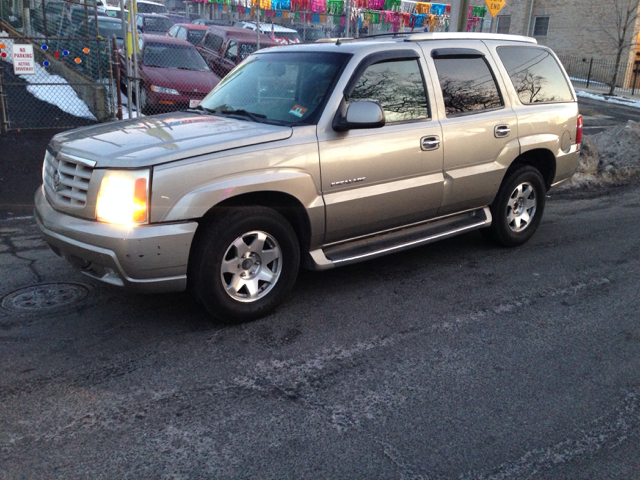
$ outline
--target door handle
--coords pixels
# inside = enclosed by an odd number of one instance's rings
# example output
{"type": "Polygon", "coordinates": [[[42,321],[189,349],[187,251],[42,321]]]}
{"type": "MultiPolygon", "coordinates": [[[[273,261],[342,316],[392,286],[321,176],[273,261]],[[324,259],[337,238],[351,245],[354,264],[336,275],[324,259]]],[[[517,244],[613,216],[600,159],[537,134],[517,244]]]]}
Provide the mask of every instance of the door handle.
{"type": "Polygon", "coordinates": [[[511,131],[509,126],[507,125],[497,125],[494,129],[494,136],[497,138],[501,138],[508,137],[511,131]]]}
{"type": "Polygon", "coordinates": [[[421,149],[424,151],[434,150],[438,149],[440,144],[440,140],[438,136],[429,136],[425,137],[421,137],[421,149]]]}

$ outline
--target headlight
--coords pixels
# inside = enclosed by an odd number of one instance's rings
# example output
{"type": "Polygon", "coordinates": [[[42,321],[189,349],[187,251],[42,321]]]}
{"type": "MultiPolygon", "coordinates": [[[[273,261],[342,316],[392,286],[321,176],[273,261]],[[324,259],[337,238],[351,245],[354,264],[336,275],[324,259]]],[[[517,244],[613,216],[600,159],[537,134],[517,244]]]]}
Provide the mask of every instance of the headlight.
{"type": "Polygon", "coordinates": [[[139,224],[146,223],[148,218],[148,209],[147,204],[150,172],[147,168],[143,170],[107,170],[101,183],[97,200],[96,211],[97,219],[104,222],[119,224],[139,224]]]}
{"type": "Polygon", "coordinates": [[[150,89],[155,92],[157,93],[170,94],[175,95],[179,95],[179,93],[177,90],[170,88],[153,85],[151,85],[150,89]]]}

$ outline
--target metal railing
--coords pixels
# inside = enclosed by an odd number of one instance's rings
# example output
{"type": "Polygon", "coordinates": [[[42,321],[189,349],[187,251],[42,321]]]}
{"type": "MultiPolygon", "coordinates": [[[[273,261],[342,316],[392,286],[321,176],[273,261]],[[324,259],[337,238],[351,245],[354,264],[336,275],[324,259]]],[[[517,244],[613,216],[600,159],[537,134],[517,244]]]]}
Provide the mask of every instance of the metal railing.
{"type": "MultiPolygon", "coordinates": [[[[609,91],[615,69],[615,61],[611,60],[565,56],[559,56],[574,86],[605,91],[609,91]]],[[[618,74],[614,91],[618,93],[627,93],[633,95],[640,92],[640,60],[633,62],[621,62],[618,69],[618,74]]]]}

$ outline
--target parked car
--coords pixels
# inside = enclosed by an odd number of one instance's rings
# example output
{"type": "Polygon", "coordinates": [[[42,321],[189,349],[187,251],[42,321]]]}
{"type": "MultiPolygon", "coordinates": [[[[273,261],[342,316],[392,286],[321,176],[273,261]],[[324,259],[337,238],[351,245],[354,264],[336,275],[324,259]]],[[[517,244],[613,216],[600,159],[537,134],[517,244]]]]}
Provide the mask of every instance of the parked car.
{"type": "Polygon", "coordinates": [[[165,5],[161,3],[144,0],[138,0],[136,3],[137,9],[137,13],[148,13],[165,14],[169,13],[169,12],[165,5]]]}
{"type": "Polygon", "coordinates": [[[32,20],[32,24],[36,31],[40,34],[54,37],[63,35],[68,26],[68,21],[64,21],[68,16],[69,6],[66,2],[59,0],[41,0],[35,7],[31,9],[30,14],[32,20]],[[44,12],[43,14],[42,3],[44,1],[44,12]]]}
{"type": "Polygon", "coordinates": [[[200,19],[196,19],[191,23],[210,26],[212,25],[229,26],[233,26],[234,22],[226,20],[216,20],[206,19],[198,18],[200,19]]]}
{"type": "Polygon", "coordinates": [[[299,34],[301,38],[303,43],[312,43],[320,39],[328,38],[329,36],[323,28],[310,25],[301,25],[297,24],[292,26],[299,34]]]}
{"type": "MultiPolygon", "coordinates": [[[[483,231],[500,245],[514,247],[529,241],[542,220],[547,189],[570,179],[577,168],[582,137],[582,120],[571,83],[555,54],[532,38],[494,34],[453,33],[411,33],[375,38],[279,47],[257,51],[218,84],[197,109],[63,132],[53,138],[45,153],[42,188],[35,193],[36,221],[48,244],[92,278],[138,292],[169,292],[189,289],[211,314],[222,321],[246,321],[268,314],[287,298],[295,282],[300,264],[312,270],[324,270],[372,259],[475,230],[483,231]]],[[[512,253],[514,272],[520,272],[517,253],[512,253]]]]}
{"type": "Polygon", "coordinates": [[[265,35],[257,33],[246,29],[234,27],[214,26],[210,26],[206,32],[201,44],[197,48],[212,69],[215,74],[222,78],[228,74],[232,69],[252,53],[258,50],[257,40],[257,36],[260,35],[260,48],[266,48],[280,45],[265,35]]]}
{"type": "MultiPolygon", "coordinates": [[[[163,111],[184,109],[189,107],[193,108],[207,95],[220,80],[212,71],[193,45],[185,40],[164,36],[140,34],[139,75],[141,79],[139,104],[143,113],[157,113],[163,111]]],[[[120,54],[121,77],[124,81],[126,74],[126,67],[123,53],[121,49],[120,54]]]]}
{"type": "Polygon", "coordinates": [[[191,24],[191,19],[187,16],[180,14],[179,14],[171,12],[163,14],[173,20],[176,23],[180,23],[191,24]]]}
{"type": "Polygon", "coordinates": [[[201,44],[206,32],[207,32],[208,26],[204,25],[189,23],[180,23],[172,26],[167,33],[167,35],[189,41],[192,44],[198,46],[201,44]]]}
{"type": "Polygon", "coordinates": [[[172,19],[164,15],[148,13],[139,14],[136,15],[136,25],[139,32],[150,34],[165,35],[167,32],[175,23],[172,19]]]}
{"type": "MultiPolygon", "coordinates": [[[[279,44],[292,44],[303,43],[299,34],[295,29],[285,27],[278,24],[274,24],[260,23],[260,32],[267,35],[279,44]]],[[[258,28],[255,22],[242,21],[234,24],[234,26],[256,31],[258,28]]]]}

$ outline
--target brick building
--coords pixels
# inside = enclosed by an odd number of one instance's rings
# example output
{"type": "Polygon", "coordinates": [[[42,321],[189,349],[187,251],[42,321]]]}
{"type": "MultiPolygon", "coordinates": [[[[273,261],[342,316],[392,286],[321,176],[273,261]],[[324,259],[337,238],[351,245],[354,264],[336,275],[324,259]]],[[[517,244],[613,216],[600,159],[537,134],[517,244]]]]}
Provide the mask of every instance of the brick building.
{"type": "MultiPolygon", "coordinates": [[[[558,54],[583,58],[614,59],[617,51],[617,46],[608,34],[616,36],[614,1],[592,0],[507,0],[507,4],[491,22],[490,31],[494,32],[533,36],[539,43],[550,47],[558,54]]],[[[623,52],[622,59],[624,63],[640,60],[640,55],[636,57],[636,51],[640,53],[640,47],[630,47],[623,52]]],[[[640,15],[628,35],[629,43],[634,39],[640,40],[640,15]]],[[[471,5],[484,5],[484,0],[472,0],[471,5]]],[[[618,0],[619,4],[627,1],[618,0]]]]}

